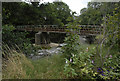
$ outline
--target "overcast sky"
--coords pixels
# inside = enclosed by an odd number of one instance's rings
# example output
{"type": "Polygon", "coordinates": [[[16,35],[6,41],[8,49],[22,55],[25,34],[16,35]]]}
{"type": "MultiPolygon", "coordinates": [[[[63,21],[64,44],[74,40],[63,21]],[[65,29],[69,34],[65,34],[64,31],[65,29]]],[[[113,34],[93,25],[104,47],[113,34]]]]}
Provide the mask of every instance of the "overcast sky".
{"type": "Polygon", "coordinates": [[[67,4],[68,4],[69,8],[73,11],[75,11],[79,14],[80,14],[80,10],[85,7],[87,7],[87,3],[91,1],[92,0],[61,0],[64,2],[67,4]]]}
{"type": "MultiPolygon", "coordinates": [[[[80,10],[85,7],[87,7],[87,3],[91,1],[92,0],[60,0],[58,1],[62,1],[66,3],[72,11],[76,11],[79,15],[80,14],[80,10]]],[[[42,0],[45,2],[50,2],[57,1],[59,0],[42,0]]]]}

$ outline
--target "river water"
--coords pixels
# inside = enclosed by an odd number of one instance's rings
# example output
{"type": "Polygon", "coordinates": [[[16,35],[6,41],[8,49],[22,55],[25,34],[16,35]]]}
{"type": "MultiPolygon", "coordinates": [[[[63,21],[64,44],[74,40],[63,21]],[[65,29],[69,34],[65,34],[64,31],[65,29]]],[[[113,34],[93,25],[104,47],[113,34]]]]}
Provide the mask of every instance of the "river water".
{"type": "MultiPolygon", "coordinates": [[[[45,49],[39,50],[38,49],[37,54],[31,54],[30,57],[31,59],[36,60],[42,58],[46,56],[52,56],[54,54],[60,54],[61,52],[61,47],[62,47],[67,44],[64,43],[60,44],[55,43],[51,43],[49,44],[51,48],[49,49],[45,49]]],[[[83,44],[87,43],[85,42],[86,40],[84,37],[80,36],[79,39],[79,41],[78,42],[82,44],[83,44]]]]}
{"type": "Polygon", "coordinates": [[[52,56],[53,54],[57,54],[61,53],[61,47],[67,44],[61,43],[63,44],[58,44],[52,43],[51,46],[53,46],[49,49],[45,49],[39,50],[38,51],[36,55],[32,54],[31,53],[30,58],[33,60],[37,60],[46,56],[52,56]]]}

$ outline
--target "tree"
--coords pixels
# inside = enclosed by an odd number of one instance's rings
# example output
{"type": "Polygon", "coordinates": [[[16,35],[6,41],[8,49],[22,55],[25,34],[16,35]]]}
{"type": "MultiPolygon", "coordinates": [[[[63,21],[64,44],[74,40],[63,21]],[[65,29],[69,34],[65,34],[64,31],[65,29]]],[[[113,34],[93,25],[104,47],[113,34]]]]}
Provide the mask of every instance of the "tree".
{"type": "Polygon", "coordinates": [[[52,2],[54,3],[41,4],[39,8],[44,14],[43,13],[43,17],[45,17],[45,24],[53,24],[58,25],[67,24],[68,22],[67,23],[66,19],[71,16],[69,7],[68,6],[68,5],[62,2],[52,2]]]}
{"type": "Polygon", "coordinates": [[[69,23],[65,20],[69,17],[71,17],[71,13],[70,15],[71,10],[70,10],[68,5],[63,2],[54,2],[56,14],[57,14],[57,18],[61,20],[61,22],[63,22],[65,24],[69,23]]]}
{"type": "Polygon", "coordinates": [[[82,14],[79,16],[81,22],[79,23],[82,24],[88,24],[95,25],[93,24],[98,25],[99,25],[103,23],[103,20],[102,20],[104,16],[108,14],[112,15],[113,14],[112,10],[113,11],[116,6],[117,6],[115,2],[104,3],[103,1],[103,3],[97,2],[89,2],[87,6],[87,8],[85,8],[81,9],[80,13],[82,14]]]}
{"type": "Polygon", "coordinates": [[[68,6],[68,5],[62,2],[44,3],[46,4],[42,3],[41,5],[40,2],[31,2],[27,3],[23,2],[17,3],[19,2],[13,2],[9,3],[3,3],[3,24],[21,25],[40,25],[44,24],[49,25],[61,25],[69,23],[66,20],[67,18],[71,16],[69,7],[68,6]],[[9,18],[7,17],[8,15],[9,17],[9,18]]]}

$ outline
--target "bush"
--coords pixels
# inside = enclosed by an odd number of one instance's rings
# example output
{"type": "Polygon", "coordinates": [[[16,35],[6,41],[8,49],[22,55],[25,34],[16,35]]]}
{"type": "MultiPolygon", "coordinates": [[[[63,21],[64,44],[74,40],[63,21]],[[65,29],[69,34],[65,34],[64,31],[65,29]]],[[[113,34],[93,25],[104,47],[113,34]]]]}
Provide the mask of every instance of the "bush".
{"type": "Polygon", "coordinates": [[[98,75],[102,78],[105,79],[120,79],[120,53],[115,53],[117,54],[107,56],[107,58],[105,62],[104,61],[104,65],[101,69],[101,73],[100,74],[102,75],[98,75]]]}
{"type": "MultiPolygon", "coordinates": [[[[31,45],[30,38],[26,38],[26,36],[28,33],[27,32],[23,32],[15,31],[15,27],[11,25],[10,26],[8,25],[4,25],[2,28],[2,35],[3,47],[6,43],[10,48],[15,47],[16,47],[17,44],[19,48],[20,46],[20,48],[23,52],[24,54],[28,54],[32,52],[33,50],[32,51],[33,47],[32,49],[33,46],[31,45]]],[[[4,47],[3,48],[4,50],[4,47]]]]}
{"type": "Polygon", "coordinates": [[[74,54],[78,54],[79,46],[79,36],[76,34],[70,34],[69,36],[65,38],[65,41],[66,45],[61,49],[63,49],[63,53],[64,57],[69,59],[72,55],[72,54],[76,53],[74,54]]]}
{"type": "Polygon", "coordinates": [[[29,33],[25,32],[19,32],[15,31],[15,30],[14,26],[4,25],[2,28],[2,35],[3,37],[2,38],[3,42],[9,45],[9,46],[17,44],[18,45],[22,45],[24,43],[30,43],[30,40],[29,42],[30,39],[26,39],[26,35],[29,33]]]}
{"type": "MultiPolygon", "coordinates": [[[[72,53],[71,57],[68,59],[69,58],[65,58],[66,62],[65,67],[64,65],[64,70],[65,74],[68,78],[72,78],[87,79],[102,79],[106,80],[109,79],[113,80],[114,79],[120,79],[120,62],[119,64],[120,60],[119,59],[120,53],[117,52],[113,55],[106,56],[107,57],[104,62],[104,59],[103,60],[103,66],[100,60],[100,58],[97,54],[96,51],[95,47],[96,48],[95,46],[91,47],[93,46],[90,46],[85,49],[84,46],[81,45],[80,47],[81,47],[78,52],[76,55],[76,53],[72,53]]],[[[105,49],[103,52],[105,55],[105,51],[104,53],[105,49]]],[[[105,57],[103,55],[102,59],[103,58],[105,57]]],[[[113,51],[112,49],[111,53],[113,51]]],[[[115,49],[114,51],[116,51],[115,49]]]]}
{"type": "Polygon", "coordinates": [[[79,53],[75,54],[77,53],[72,53],[72,57],[71,55],[70,59],[66,59],[66,63],[64,69],[66,70],[64,70],[67,77],[77,78],[82,79],[93,79],[97,78],[95,77],[97,73],[97,72],[94,71],[94,61],[93,56],[95,52],[95,47],[94,47],[89,50],[87,46],[87,48],[86,51],[84,47],[83,49],[81,44],[80,48],[81,46],[81,50],[79,50],[79,53]]]}

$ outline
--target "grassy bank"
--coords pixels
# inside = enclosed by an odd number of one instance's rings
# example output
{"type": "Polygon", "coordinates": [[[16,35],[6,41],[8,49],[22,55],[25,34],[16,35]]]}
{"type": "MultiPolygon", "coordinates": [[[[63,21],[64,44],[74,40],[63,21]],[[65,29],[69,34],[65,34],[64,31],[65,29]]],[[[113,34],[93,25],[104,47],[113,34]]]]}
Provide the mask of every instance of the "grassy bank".
{"type": "Polygon", "coordinates": [[[64,67],[63,69],[64,65],[64,59],[59,55],[54,55],[51,57],[46,57],[39,60],[36,60],[32,61],[32,65],[34,66],[34,71],[33,69],[32,73],[28,73],[31,72],[27,69],[26,68],[28,75],[31,74],[32,74],[31,77],[33,78],[48,79],[60,79],[65,78],[63,73],[64,67]]]}
{"type": "Polygon", "coordinates": [[[51,57],[47,57],[37,60],[32,60],[25,57],[22,53],[17,53],[19,52],[13,51],[11,49],[10,53],[11,55],[9,56],[7,60],[4,60],[3,58],[3,65],[2,67],[3,71],[2,75],[3,79],[60,79],[65,78],[63,73],[64,67],[63,69],[64,65],[64,60],[61,55],[54,55],[51,57]]]}

